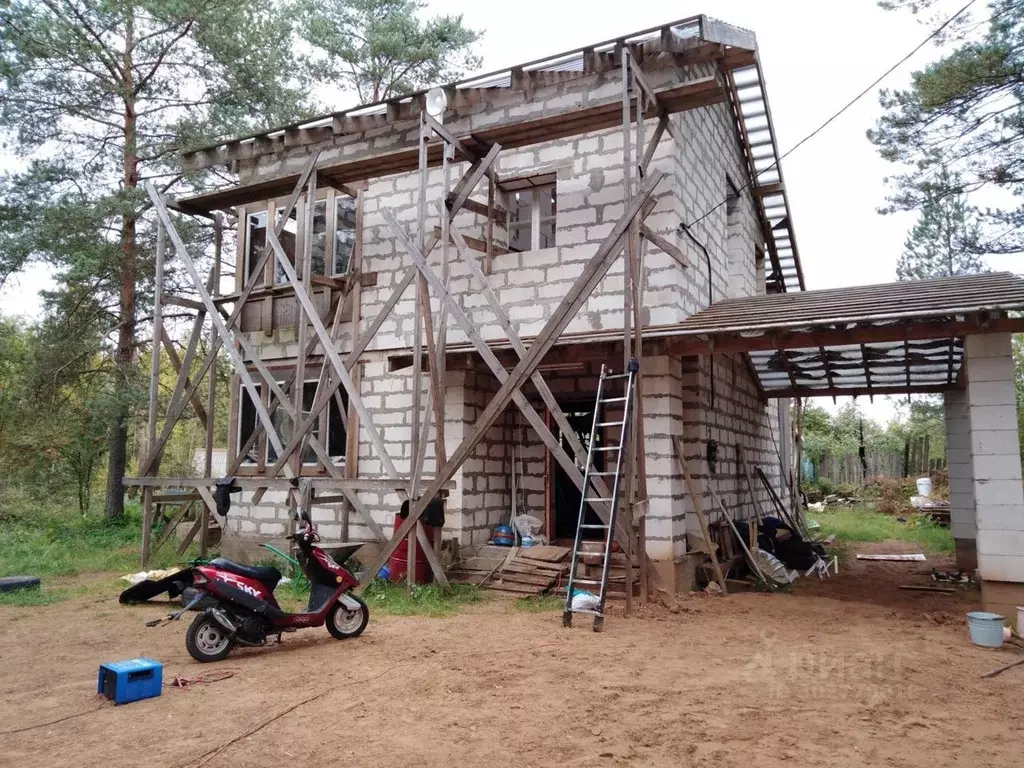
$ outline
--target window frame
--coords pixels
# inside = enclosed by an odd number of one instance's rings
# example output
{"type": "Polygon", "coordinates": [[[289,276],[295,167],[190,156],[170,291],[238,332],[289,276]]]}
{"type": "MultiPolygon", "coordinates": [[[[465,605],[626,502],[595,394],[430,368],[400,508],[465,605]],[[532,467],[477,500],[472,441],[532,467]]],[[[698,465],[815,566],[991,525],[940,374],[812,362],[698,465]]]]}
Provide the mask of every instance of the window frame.
{"type": "MultiPolygon", "coordinates": [[[[343,277],[351,274],[354,254],[361,236],[353,221],[353,244],[345,273],[335,272],[335,257],[339,219],[337,201],[340,196],[352,200],[356,218],[358,219],[359,197],[334,189],[319,190],[313,201],[313,206],[323,203],[326,207],[326,225],[324,249],[324,277],[343,277]]],[[[267,227],[276,220],[283,210],[287,198],[276,198],[259,205],[244,208],[245,233],[240,239],[242,260],[246,267],[237,282],[238,291],[242,289],[252,264],[250,217],[264,217],[267,227]]],[[[298,276],[302,274],[301,257],[305,251],[305,226],[301,225],[306,221],[307,205],[305,198],[300,198],[296,203],[293,217],[296,223],[295,242],[295,262],[293,266],[298,276]]],[[[268,288],[289,285],[287,279],[279,273],[280,268],[275,258],[270,258],[256,287],[268,288]]]]}
{"type": "MultiPolygon", "coordinates": [[[[341,416],[342,406],[337,403],[333,394],[327,407],[322,410],[318,417],[317,436],[323,446],[329,451],[331,442],[330,438],[331,410],[337,408],[343,432],[341,443],[343,453],[336,455],[327,453],[335,466],[344,467],[347,461],[348,432],[344,425],[346,420],[341,416]]],[[[257,460],[241,460],[239,467],[249,469],[258,469],[277,462],[277,457],[271,458],[272,448],[264,430],[253,449],[257,451],[257,460]]],[[[235,411],[237,419],[234,437],[234,453],[237,458],[247,435],[242,432],[245,427],[243,413],[246,400],[250,398],[247,388],[239,383],[238,400],[235,411]]],[[[263,381],[253,381],[260,396],[260,401],[265,408],[269,407],[270,390],[263,381]]],[[[311,384],[315,388],[319,381],[319,373],[314,377],[307,376],[303,382],[303,388],[311,384]]],[[[317,457],[310,461],[302,461],[302,467],[322,467],[322,463],[317,457]]],[[[342,388],[341,392],[344,408],[348,408],[348,395],[342,388]]],[[[280,406],[271,417],[273,421],[277,413],[281,413],[283,418],[288,418],[280,406]]],[[[253,430],[260,421],[258,413],[254,413],[253,430]]],[[[283,379],[276,379],[278,384],[283,384],[283,379]]],[[[288,438],[283,438],[285,443],[290,439],[290,432],[288,438]]]]}
{"type": "MultiPolygon", "coordinates": [[[[526,190],[530,191],[531,197],[529,205],[530,211],[530,246],[528,251],[541,250],[541,225],[550,222],[552,226],[552,235],[553,243],[543,248],[557,247],[557,216],[558,212],[557,199],[558,178],[555,172],[546,173],[530,175],[503,180],[499,185],[501,192],[506,195],[505,206],[509,216],[507,227],[508,243],[509,250],[512,251],[513,232],[511,195],[526,190]],[[553,211],[552,215],[542,216],[538,194],[548,189],[552,190],[553,211]]],[[[520,249],[514,252],[527,252],[520,249]]],[[[517,229],[522,227],[521,222],[517,229]]]]}

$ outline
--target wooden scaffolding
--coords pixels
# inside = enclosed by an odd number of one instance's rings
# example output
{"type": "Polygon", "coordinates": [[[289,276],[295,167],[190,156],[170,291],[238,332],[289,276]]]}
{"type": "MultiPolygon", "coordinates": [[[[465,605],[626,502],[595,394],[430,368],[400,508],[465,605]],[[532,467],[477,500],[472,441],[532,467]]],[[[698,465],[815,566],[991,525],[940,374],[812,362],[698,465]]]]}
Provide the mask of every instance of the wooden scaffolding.
{"type": "MultiPolygon", "coordinates": [[[[177,230],[171,212],[200,213],[196,199],[169,204],[151,185],[147,190],[159,220],[153,346],[167,349],[178,376],[159,434],[156,396],[162,356],[154,353],[148,425],[149,446],[137,477],[124,478],[126,486],[143,488],[143,565],[169,536],[152,541],[153,508],[170,497],[159,489],[185,488],[175,524],[198,502],[202,512],[179,548],[181,553],[198,534],[201,553],[206,554],[207,520],[214,519],[226,542],[234,536],[214,504],[211,456],[214,433],[215,361],[224,354],[256,409],[256,428],[229,462],[225,475],[234,476],[248,450],[263,435],[277,457],[261,474],[238,479],[257,503],[267,490],[286,491],[289,506],[343,502],[342,538],[348,538],[348,512],[357,514],[380,542],[379,556],[367,571],[360,588],[367,587],[401,541],[419,541],[438,582],[447,580],[420,520],[429,502],[444,490],[491,426],[512,402],[585,497],[611,496],[601,476],[593,477],[594,494],[582,488],[586,452],[537,367],[620,255],[624,256],[623,366],[633,357],[641,362],[622,486],[624,509],[614,532],[630,563],[638,557],[641,602],[659,582],[646,553],[645,514],[647,493],[643,417],[643,264],[649,243],[688,267],[686,256],[645,224],[665,174],[651,165],[658,145],[666,134],[681,145],[684,141],[670,115],[728,99],[732,73],[660,91],[651,86],[640,63],[650,44],[622,38],[600,52],[585,48],[584,59],[604,71],[621,70],[620,118],[623,141],[623,214],[583,268],[564,298],[529,346],[521,339],[487,279],[494,253],[496,165],[504,144],[476,133],[459,138],[426,111],[422,93],[400,108],[416,110],[419,128],[415,165],[418,176],[416,229],[408,232],[389,209],[381,211],[388,228],[408,260],[408,267],[375,317],[361,331],[362,195],[352,175],[320,173],[316,148],[298,177],[250,185],[208,202],[211,209],[274,196],[283,181],[291,182],[291,194],[273,227],[268,222],[265,247],[237,294],[218,295],[220,253],[209,275],[201,275],[177,230]],[[412,471],[403,475],[396,468],[360,392],[357,362],[410,286],[415,292],[417,310],[412,345],[412,471]],[[324,184],[343,189],[356,197],[356,242],[349,276],[327,279],[311,274],[312,205],[306,205],[297,272],[281,243],[282,231],[301,197],[310,202],[324,184]],[[501,386],[451,456],[446,454],[444,428],[446,335],[450,325],[459,328],[501,386]],[[293,369],[282,382],[269,370],[259,347],[239,327],[263,270],[274,263],[288,281],[286,301],[293,298],[298,354],[293,369]],[[463,261],[519,360],[508,371],[447,287],[451,258],[463,261]],[[356,460],[337,465],[314,428],[321,413],[343,388],[348,406],[341,409],[353,458],[361,430],[383,466],[384,479],[359,478],[356,460]],[[174,426],[190,403],[206,427],[205,474],[197,479],[160,476],[161,459],[174,426]],[[391,538],[386,536],[356,493],[362,489],[394,491],[409,502],[409,514],[391,538]],[[162,322],[161,306],[194,309],[192,327],[179,356],[162,322]],[[463,208],[487,217],[483,260],[471,252],[468,238],[453,222],[463,208]],[[198,301],[167,294],[162,281],[168,252],[187,273],[198,301]],[[304,417],[302,381],[314,355],[324,357],[313,406],[304,417]],[[568,451],[522,390],[531,381],[568,446],[568,451]],[[306,447],[314,452],[326,473],[299,485],[306,447]],[[443,188],[440,200],[428,200],[428,167],[442,166],[443,188]],[[295,427],[286,441],[275,427],[274,414],[280,408],[295,427]],[[437,470],[434,477],[423,477],[424,458],[432,443],[437,470]],[[351,321],[352,349],[339,351],[340,328],[351,321]],[[451,166],[456,159],[470,163],[465,173],[451,185],[451,166]],[[487,206],[469,198],[482,183],[488,184],[487,206]],[[314,301],[312,288],[329,282],[328,301],[314,301]],[[197,365],[199,339],[209,337],[208,353],[197,365]],[[262,401],[256,388],[269,387],[269,401],[262,401]],[[439,302],[440,312],[431,313],[431,296],[439,302]],[[206,407],[199,394],[205,382],[206,407]],[[439,250],[438,265],[429,260],[439,250]]],[[[543,126],[511,122],[492,131],[514,148],[609,127],[608,109],[581,108],[543,126]]],[[[403,149],[361,170],[363,178],[409,170],[413,159],[403,149]]],[[[738,50],[722,44],[699,50],[705,60],[720,60],[738,50]]],[[[606,502],[592,501],[595,512],[606,523],[610,510],[606,502]]],[[[655,42],[663,48],[676,45],[665,27],[655,42]]],[[[513,69],[510,82],[537,75],[513,69]]],[[[632,590],[626,589],[627,610],[632,606],[632,590]]],[[[745,57],[732,65],[753,66],[745,57]]]]}

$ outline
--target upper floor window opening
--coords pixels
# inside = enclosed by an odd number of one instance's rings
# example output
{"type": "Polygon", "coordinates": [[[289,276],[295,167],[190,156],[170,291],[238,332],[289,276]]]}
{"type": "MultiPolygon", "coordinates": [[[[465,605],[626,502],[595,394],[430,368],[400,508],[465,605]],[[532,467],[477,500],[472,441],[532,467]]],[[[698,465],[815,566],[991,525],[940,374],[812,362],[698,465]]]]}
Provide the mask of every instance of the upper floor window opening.
{"type": "MultiPolygon", "coordinates": [[[[323,276],[343,276],[349,274],[356,241],[356,198],[328,189],[324,195],[313,203],[312,239],[309,248],[311,274],[323,276]]],[[[276,210],[275,219],[279,223],[285,209],[269,204],[266,210],[250,210],[246,218],[244,258],[246,263],[246,275],[250,276],[267,244],[267,224],[269,211],[276,210]]],[[[300,244],[304,236],[300,231],[300,223],[305,221],[306,209],[304,201],[299,201],[283,228],[279,239],[286,255],[297,274],[301,276],[300,244]]],[[[274,268],[270,271],[275,285],[282,285],[288,282],[284,269],[276,259],[272,257],[274,268]]],[[[256,278],[256,285],[265,285],[265,274],[256,278]]]]}
{"type": "Polygon", "coordinates": [[[507,198],[509,251],[527,251],[555,247],[557,207],[556,183],[554,174],[543,175],[502,181],[501,188],[507,198]]]}

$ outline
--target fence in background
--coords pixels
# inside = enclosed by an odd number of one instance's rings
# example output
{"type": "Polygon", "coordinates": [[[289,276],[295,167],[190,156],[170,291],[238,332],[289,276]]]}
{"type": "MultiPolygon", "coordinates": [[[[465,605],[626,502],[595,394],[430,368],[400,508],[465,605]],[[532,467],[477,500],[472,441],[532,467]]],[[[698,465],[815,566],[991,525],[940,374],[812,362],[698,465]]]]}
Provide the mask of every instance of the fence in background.
{"type": "MultiPolygon", "coordinates": [[[[863,461],[867,466],[867,477],[906,477],[915,478],[945,470],[946,463],[944,458],[929,458],[929,441],[926,437],[907,444],[904,451],[867,451],[863,461]]],[[[835,484],[858,485],[863,484],[865,475],[863,466],[859,455],[852,453],[840,456],[826,456],[814,466],[810,473],[804,472],[806,479],[824,478],[835,484]]]]}

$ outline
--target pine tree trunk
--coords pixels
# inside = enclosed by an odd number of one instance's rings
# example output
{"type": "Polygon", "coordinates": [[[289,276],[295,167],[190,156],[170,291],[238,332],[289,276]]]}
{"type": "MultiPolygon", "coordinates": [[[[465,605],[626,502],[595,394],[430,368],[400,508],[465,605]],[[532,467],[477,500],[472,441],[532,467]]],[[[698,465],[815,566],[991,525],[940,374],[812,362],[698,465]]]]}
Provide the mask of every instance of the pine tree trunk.
{"type": "MultiPolygon", "coordinates": [[[[114,359],[116,369],[114,388],[115,409],[109,437],[108,464],[105,504],[105,516],[119,519],[124,513],[124,493],[123,480],[127,464],[127,427],[135,343],[134,332],[136,308],[137,251],[135,214],[125,214],[121,228],[122,260],[119,277],[119,321],[114,359]]],[[[135,101],[132,74],[133,19],[129,10],[126,25],[124,67],[124,128],[123,183],[125,193],[131,194],[138,186],[137,121],[134,106],[135,101]]]]}

